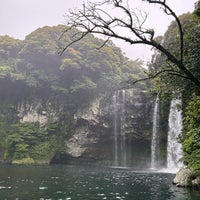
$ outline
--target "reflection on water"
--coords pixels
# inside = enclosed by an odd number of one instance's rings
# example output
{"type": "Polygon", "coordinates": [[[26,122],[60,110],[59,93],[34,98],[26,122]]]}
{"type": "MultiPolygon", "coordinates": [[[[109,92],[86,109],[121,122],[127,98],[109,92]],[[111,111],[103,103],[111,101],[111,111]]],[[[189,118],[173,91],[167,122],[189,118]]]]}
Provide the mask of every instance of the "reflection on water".
{"type": "Polygon", "coordinates": [[[0,199],[13,200],[26,200],[31,199],[48,200],[52,199],[75,200],[101,200],[105,199],[112,200],[116,199],[121,200],[178,200],[200,200],[200,191],[191,191],[186,189],[174,187],[171,183],[174,175],[165,173],[135,172],[130,169],[111,169],[101,168],[101,169],[76,166],[33,166],[0,166],[0,199]]]}

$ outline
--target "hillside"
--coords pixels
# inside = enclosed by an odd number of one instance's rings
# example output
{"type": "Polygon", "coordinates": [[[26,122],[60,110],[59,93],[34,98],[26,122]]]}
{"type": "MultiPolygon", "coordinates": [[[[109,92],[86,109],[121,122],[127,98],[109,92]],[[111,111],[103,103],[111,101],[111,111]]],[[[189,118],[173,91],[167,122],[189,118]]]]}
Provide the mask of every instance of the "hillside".
{"type": "MultiPolygon", "coordinates": [[[[70,41],[72,33],[65,34],[60,40],[61,33],[67,28],[61,25],[53,27],[44,27],[38,29],[26,36],[25,40],[21,41],[7,36],[0,36],[0,121],[1,127],[0,134],[1,138],[0,147],[0,156],[2,161],[17,162],[50,162],[54,155],[58,152],[66,151],[66,147],[65,142],[73,133],[75,126],[75,121],[74,116],[78,111],[87,107],[94,101],[110,95],[115,90],[120,87],[121,83],[126,81],[131,78],[138,79],[144,77],[141,61],[131,61],[123,55],[120,49],[111,43],[99,49],[103,42],[103,40],[96,38],[90,34],[88,37],[71,47],[61,55],[59,54],[60,48],[64,47],[67,41],[70,41]]],[[[139,83],[135,87],[142,90],[146,89],[145,83],[139,83]]]]}

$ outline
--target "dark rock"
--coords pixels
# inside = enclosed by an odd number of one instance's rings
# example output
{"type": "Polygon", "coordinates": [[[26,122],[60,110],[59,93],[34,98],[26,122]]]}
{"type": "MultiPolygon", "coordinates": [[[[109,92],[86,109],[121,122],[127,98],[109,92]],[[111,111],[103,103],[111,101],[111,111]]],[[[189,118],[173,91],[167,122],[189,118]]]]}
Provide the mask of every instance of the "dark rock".
{"type": "MultiPolygon", "coordinates": [[[[94,162],[107,165],[113,165],[114,153],[114,121],[115,109],[113,106],[113,98],[111,94],[110,98],[106,97],[104,98],[96,98],[89,106],[77,111],[74,116],[75,124],[75,128],[71,136],[66,142],[66,154],[79,161],[82,163],[83,161],[94,162]]],[[[152,121],[152,102],[150,98],[148,98],[145,92],[139,92],[131,89],[127,91],[126,89],[124,102],[119,102],[123,100],[120,91],[119,94],[119,100],[118,104],[123,104],[124,113],[124,121],[122,126],[121,118],[117,119],[117,129],[123,131],[126,137],[126,144],[127,158],[129,165],[148,167],[150,160],[150,144],[152,121]]],[[[119,110],[119,115],[123,111],[119,110]]]]}

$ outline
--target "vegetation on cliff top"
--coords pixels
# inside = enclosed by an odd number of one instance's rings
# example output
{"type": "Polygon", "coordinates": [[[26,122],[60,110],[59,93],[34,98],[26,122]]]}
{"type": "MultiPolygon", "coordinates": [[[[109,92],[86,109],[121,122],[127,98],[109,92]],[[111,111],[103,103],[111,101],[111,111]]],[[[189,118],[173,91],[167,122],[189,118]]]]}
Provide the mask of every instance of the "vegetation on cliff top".
{"type": "MultiPolygon", "coordinates": [[[[72,35],[75,30],[72,30],[59,39],[66,27],[62,25],[52,27],[47,27],[40,28],[28,35],[23,41],[12,38],[8,36],[0,36],[0,104],[0,123],[1,127],[0,132],[0,150],[3,154],[4,159],[9,159],[17,161],[17,159],[33,160],[50,160],[53,155],[57,151],[64,151],[64,142],[70,129],[73,124],[73,114],[80,108],[85,106],[96,97],[119,87],[120,83],[124,82],[133,77],[139,79],[144,77],[142,66],[142,62],[138,60],[132,61],[125,57],[119,48],[112,43],[103,47],[99,51],[97,48],[102,44],[103,40],[96,38],[91,34],[71,47],[61,55],[59,55],[59,49],[72,39],[72,35]],[[54,108],[50,112],[53,110],[57,112],[57,121],[48,118],[46,126],[41,126],[37,121],[33,122],[24,121],[19,116],[19,111],[20,107],[24,108],[24,115],[28,112],[28,104],[33,104],[38,100],[42,107],[48,109],[49,105],[54,108]]],[[[146,89],[145,83],[140,83],[135,87],[146,89]]]]}

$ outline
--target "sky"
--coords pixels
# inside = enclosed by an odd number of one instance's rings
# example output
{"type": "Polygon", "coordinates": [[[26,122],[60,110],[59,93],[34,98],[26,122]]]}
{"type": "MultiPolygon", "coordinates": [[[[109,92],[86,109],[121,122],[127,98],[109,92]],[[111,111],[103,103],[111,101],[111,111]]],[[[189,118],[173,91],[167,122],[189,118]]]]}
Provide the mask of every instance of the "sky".
{"type": "MultiPolygon", "coordinates": [[[[40,27],[46,26],[47,25],[52,26],[60,24],[66,24],[64,16],[67,12],[69,8],[79,8],[82,6],[83,0],[0,0],[1,5],[0,8],[0,35],[8,35],[13,37],[17,39],[24,39],[26,35],[30,34],[33,31],[40,27]]],[[[145,12],[149,13],[147,24],[149,27],[154,29],[157,35],[163,35],[167,29],[170,23],[173,19],[169,16],[166,16],[162,10],[157,6],[144,3],[140,0],[129,0],[129,4],[131,8],[138,8],[145,11],[145,12]]],[[[120,47],[125,54],[131,59],[141,59],[147,62],[151,59],[151,55],[150,48],[143,46],[139,45],[135,46],[131,46],[126,43],[122,41],[114,41],[115,44],[120,47]]],[[[175,11],[177,15],[180,15],[187,12],[192,12],[194,9],[194,3],[198,0],[167,0],[167,1],[171,8],[175,11]]],[[[94,1],[96,0],[89,0],[94,1]]]]}

